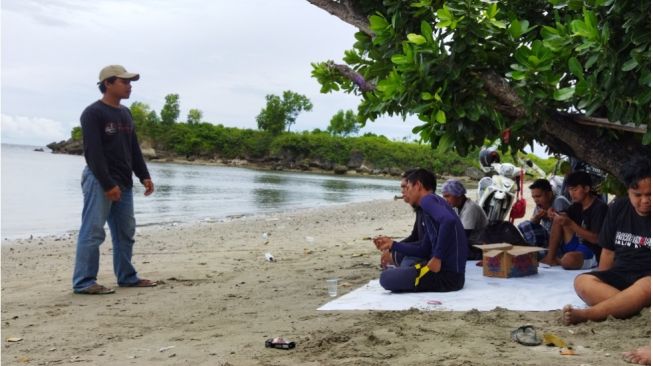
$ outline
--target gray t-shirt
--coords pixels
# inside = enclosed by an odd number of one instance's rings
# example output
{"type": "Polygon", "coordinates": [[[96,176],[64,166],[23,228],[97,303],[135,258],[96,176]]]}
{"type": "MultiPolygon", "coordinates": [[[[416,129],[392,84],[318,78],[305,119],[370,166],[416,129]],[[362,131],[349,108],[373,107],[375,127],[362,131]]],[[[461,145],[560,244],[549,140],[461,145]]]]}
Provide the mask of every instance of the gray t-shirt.
{"type": "Polygon", "coordinates": [[[460,219],[462,223],[465,230],[480,230],[485,228],[488,224],[488,220],[486,215],[482,208],[475,202],[471,199],[467,198],[461,209],[454,208],[460,219]]]}

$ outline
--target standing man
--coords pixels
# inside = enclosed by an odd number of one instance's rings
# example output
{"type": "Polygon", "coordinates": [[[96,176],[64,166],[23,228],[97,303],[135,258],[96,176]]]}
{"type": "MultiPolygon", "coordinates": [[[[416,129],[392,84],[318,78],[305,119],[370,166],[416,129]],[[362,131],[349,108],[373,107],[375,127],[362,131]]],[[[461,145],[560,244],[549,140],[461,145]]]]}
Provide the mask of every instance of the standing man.
{"type": "Polygon", "coordinates": [[[424,259],[413,266],[407,267],[389,268],[381,273],[380,283],[383,288],[395,292],[423,292],[427,291],[438,292],[456,291],[463,288],[465,277],[465,269],[468,251],[466,235],[460,220],[445,199],[433,193],[436,187],[435,175],[424,169],[417,169],[406,177],[407,184],[404,195],[406,202],[412,205],[419,205],[423,211],[421,224],[424,228],[424,236],[418,245],[394,242],[389,240],[375,242],[377,249],[382,251],[399,252],[404,255],[424,259]]]}
{"type": "Polygon", "coordinates": [[[154,185],[151,179],[138,143],[130,110],[119,103],[124,99],[129,99],[131,91],[131,82],[139,79],[139,74],[127,72],[122,65],[110,65],[100,71],[98,85],[103,97],[87,107],[82,114],[81,121],[85,158],[87,165],[84,169],[81,182],[84,198],[81,226],[78,239],[73,278],[73,293],[94,295],[114,293],[112,289],[96,283],[99,266],[100,246],[105,238],[104,224],[108,222],[113,244],[113,265],[118,285],[122,287],[156,287],[156,282],[139,278],[131,262],[135,231],[135,222],[133,206],[132,179],[133,171],[145,188],[145,196],[149,196],[154,190],[154,185]]]}

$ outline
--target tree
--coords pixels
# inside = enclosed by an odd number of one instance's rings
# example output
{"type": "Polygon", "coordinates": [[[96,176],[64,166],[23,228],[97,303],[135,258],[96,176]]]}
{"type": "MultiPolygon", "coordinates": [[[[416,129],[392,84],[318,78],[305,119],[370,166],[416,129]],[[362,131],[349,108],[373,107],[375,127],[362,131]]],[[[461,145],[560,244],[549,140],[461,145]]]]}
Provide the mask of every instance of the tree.
{"type": "Polygon", "coordinates": [[[203,115],[202,111],[198,109],[190,109],[188,113],[187,119],[187,123],[190,124],[197,124],[201,123],[201,122],[203,115]]]}
{"type": "Polygon", "coordinates": [[[328,127],[327,126],[327,130],[330,134],[335,135],[345,136],[358,133],[361,127],[358,121],[356,116],[352,110],[342,111],[344,110],[339,110],[332,118],[328,127]]]}
{"type": "Polygon", "coordinates": [[[305,96],[291,91],[284,91],[282,98],[275,95],[266,95],[266,105],[256,118],[259,129],[275,134],[279,134],[285,129],[290,130],[290,126],[294,124],[299,113],[303,111],[311,111],[313,106],[309,99],[305,96]]]}
{"type": "Polygon", "coordinates": [[[622,163],[638,155],[650,156],[650,3],[646,1],[623,2],[611,0],[534,0],[491,2],[480,0],[412,0],[359,1],[343,0],[307,0],[358,28],[353,49],[345,52],[344,64],[327,61],[313,65],[313,76],[322,84],[322,92],[342,91],[360,95],[359,115],[365,120],[373,120],[382,115],[415,115],[424,123],[413,131],[442,152],[453,149],[464,155],[471,149],[502,136],[502,150],[515,152],[536,141],[543,143],[553,152],[576,157],[616,175],[622,163]]]}
{"type": "Polygon", "coordinates": [[[165,103],[160,113],[161,118],[161,122],[166,125],[174,124],[177,120],[180,113],[179,98],[179,94],[169,94],[165,96],[165,103]]]}

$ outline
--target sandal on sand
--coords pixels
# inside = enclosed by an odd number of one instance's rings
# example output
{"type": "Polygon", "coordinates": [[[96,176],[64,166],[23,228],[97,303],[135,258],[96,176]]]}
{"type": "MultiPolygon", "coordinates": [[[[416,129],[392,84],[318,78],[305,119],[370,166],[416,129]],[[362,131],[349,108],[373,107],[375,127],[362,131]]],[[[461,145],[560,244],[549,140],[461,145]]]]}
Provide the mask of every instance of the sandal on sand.
{"type": "Polygon", "coordinates": [[[526,326],[521,326],[511,332],[511,339],[514,341],[527,346],[536,346],[541,344],[542,342],[541,338],[538,337],[535,328],[531,325],[524,325],[526,326]]]}
{"type": "Polygon", "coordinates": [[[111,294],[115,292],[115,290],[96,283],[88,287],[81,290],[74,290],[75,295],[76,294],[93,295],[100,295],[111,294]]]}
{"type": "Polygon", "coordinates": [[[121,287],[154,287],[158,285],[158,282],[145,279],[140,279],[136,282],[131,284],[124,284],[118,285],[121,287]]]}

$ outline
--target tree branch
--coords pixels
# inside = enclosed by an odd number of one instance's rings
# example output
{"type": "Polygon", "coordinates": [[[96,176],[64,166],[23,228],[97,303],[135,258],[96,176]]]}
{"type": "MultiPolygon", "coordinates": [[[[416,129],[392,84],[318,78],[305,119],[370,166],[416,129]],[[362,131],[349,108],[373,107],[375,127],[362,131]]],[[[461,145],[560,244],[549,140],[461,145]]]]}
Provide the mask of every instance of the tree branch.
{"type": "Polygon", "coordinates": [[[351,0],[306,0],[310,3],[320,8],[337,17],[343,21],[358,28],[361,31],[373,37],[374,34],[369,27],[369,22],[366,16],[358,12],[355,7],[355,2],[351,0]]]}
{"type": "Polygon", "coordinates": [[[365,92],[369,91],[373,91],[376,87],[373,83],[367,81],[363,76],[346,65],[340,64],[336,64],[332,61],[328,61],[327,66],[334,69],[340,73],[340,74],[349,79],[360,88],[361,91],[365,92]]]}

